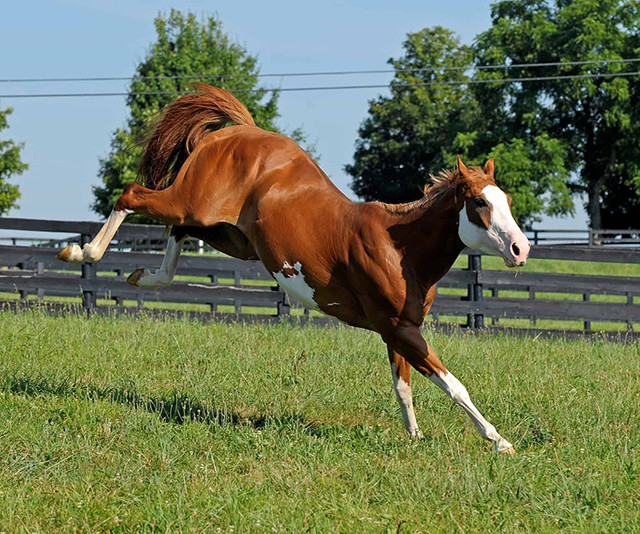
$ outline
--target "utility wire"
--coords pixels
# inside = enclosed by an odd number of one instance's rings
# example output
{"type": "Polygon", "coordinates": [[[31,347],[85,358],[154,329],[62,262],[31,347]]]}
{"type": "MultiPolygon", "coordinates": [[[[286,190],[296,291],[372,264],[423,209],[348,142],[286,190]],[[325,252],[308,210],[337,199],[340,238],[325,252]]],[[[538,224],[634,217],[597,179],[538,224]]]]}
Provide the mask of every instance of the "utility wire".
{"type": "Polygon", "coordinates": [[[421,72],[432,70],[436,70],[440,72],[453,71],[480,70],[502,70],[567,66],[577,66],[607,64],[634,63],[640,62],[640,58],[630,58],[626,59],[609,59],[578,61],[530,63],[520,63],[496,65],[443,66],[431,65],[425,67],[404,69],[356,70],[308,72],[297,72],[257,74],[220,74],[198,75],[154,76],[112,77],[23,78],[0,79],[0,83],[44,83],[77,82],[122,81],[143,80],[188,79],[201,79],[240,78],[295,77],[358,75],[421,72]]]}
{"type": "MultiPolygon", "coordinates": [[[[261,92],[292,92],[338,90],[386,88],[422,87],[433,86],[450,86],[513,83],[579,79],[596,79],[605,78],[628,77],[640,75],[640,70],[618,73],[608,73],[573,75],[563,75],[520,78],[489,79],[475,80],[471,79],[463,81],[435,81],[415,83],[403,83],[360,85],[322,86],[281,88],[269,88],[234,90],[235,94],[261,92]]],[[[177,95],[187,94],[192,91],[142,91],[138,92],[104,92],[82,93],[44,93],[22,94],[0,94],[0,98],[43,98],[66,97],[95,97],[118,96],[177,95]]]]}

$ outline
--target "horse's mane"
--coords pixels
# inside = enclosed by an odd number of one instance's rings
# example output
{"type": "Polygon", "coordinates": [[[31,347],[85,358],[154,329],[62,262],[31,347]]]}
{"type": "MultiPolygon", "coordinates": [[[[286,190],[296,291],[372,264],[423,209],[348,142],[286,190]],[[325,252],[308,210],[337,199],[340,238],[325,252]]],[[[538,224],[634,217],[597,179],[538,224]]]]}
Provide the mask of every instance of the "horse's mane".
{"type": "Polygon", "coordinates": [[[424,196],[420,199],[411,202],[398,204],[392,204],[380,202],[375,202],[389,212],[395,214],[403,214],[408,213],[419,207],[423,207],[432,202],[444,192],[456,185],[461,174],[457,168],[453,170],[443,170],[436,175],[429,174],[430,183],[426,184],[423,190],[424,196]]]}

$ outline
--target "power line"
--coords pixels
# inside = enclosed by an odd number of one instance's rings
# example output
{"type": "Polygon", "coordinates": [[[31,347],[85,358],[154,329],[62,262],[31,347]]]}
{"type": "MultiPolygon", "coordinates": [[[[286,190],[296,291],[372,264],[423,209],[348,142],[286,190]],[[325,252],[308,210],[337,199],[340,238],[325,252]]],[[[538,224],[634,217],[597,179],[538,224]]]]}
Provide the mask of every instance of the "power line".
{"type": "Polygon", "coordinates": [[[492,65],[444,66],[431,65],[420,68],[402,69],[355,70],[305,72],[295,72],[256,74],[217,74],[162,76],[105,77],[73,77],[65,78],[61,77],[45,78],[22,78],[0,79],[0,83],[45,83],[78,82],[123,81],[142,80],[174,80],[183,79],[187,80],[233,78],[243,78],[292,77],[335,76],[422,72],[432,70],[436,70],[440,72],[475,70],[501,70],[571,66],[577,66],[607,64],[634,63],[640,62],[640,58],[628,58],[626,59],[608,59],[577,61],[531,63],[496,64],[492,65]]]}
{"type": "MultiPolygon", "coordinates": [[[[640,70],[619,73],[608,73],[573,75],[540,76],[540,77],[471,80],[461,81],[436,81],[416,83],[404,83],[357,85],[323,86],[280,88],[270,88],[235,90],[235,94],[258,92],[262,91],[269,92],[291,92],[362,89],[440,86],[450,86],[513,83],[579,79],[592,79],[640,76],[640,70]]],[[[114,96],[181,95],[191,93],[188,91],[142,91],[138,92],[104,92],[82,93],[54,93],[12,94],[0,94],[0,98],[45,98],[68,97],[101,97],[114,96]]]]}

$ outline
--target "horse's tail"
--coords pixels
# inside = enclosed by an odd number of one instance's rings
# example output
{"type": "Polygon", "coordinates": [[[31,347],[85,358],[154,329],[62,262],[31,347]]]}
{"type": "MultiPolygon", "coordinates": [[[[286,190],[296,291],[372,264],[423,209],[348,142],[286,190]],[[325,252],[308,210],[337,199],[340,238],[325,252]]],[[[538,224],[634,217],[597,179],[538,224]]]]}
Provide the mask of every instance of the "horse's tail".
{"type": "Polygon", "coordinates": [[[138,172],[138,181],[147,187],[153,189],[163,189],[171,184],[191,152],[206,135],[225,126],[230,123],[256,125],[247,108],[228,91],[208,85],[198,83],[193,85],[199,92],[182,96],[167,107],[159,118],[151,124],[147,132],[138,172]]]}

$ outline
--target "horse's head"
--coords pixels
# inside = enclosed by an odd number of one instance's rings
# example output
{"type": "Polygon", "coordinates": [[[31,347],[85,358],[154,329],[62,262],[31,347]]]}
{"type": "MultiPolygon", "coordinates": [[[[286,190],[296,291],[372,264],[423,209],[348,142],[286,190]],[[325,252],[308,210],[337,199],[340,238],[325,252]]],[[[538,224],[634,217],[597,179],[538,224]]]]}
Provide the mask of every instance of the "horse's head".
{"type": "Polygon", "coordinates": [[[511,198],[497,187],[494,178],[494,166],[492,158],[488,160],[483,169],[466,167],[460,158],[458,158],[458,169],[461,180],[461,190],[464,196],[464,202],[460,211],[458,236],[467,247],[492,255],[501,256],[509,267],[521,266],[525,264],[530,250],[530,242],[515,222],[511,212],[511,198]]]}

